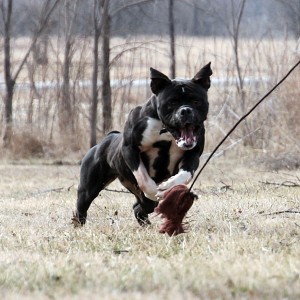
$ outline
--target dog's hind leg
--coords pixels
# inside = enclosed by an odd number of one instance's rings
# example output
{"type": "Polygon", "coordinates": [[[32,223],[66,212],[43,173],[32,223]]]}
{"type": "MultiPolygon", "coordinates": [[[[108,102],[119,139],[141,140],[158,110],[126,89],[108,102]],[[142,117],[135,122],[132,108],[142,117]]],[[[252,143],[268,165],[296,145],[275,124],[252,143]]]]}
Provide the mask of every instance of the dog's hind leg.
{"type": "Polygon", "coordinates": [[[87,212],[92,202],[99,194],[102,189],[103,189],[116,178],[113,172],[102,155],[97,155],[100,153],[104,155],[103,151],[101,151],[101,145],[97,145],[90,150],[83,159],[80,172],[80,181],[77,194],[77,203],[76,212],[74,216],[73,221],[82,224],[86,223],[87,212]]]}

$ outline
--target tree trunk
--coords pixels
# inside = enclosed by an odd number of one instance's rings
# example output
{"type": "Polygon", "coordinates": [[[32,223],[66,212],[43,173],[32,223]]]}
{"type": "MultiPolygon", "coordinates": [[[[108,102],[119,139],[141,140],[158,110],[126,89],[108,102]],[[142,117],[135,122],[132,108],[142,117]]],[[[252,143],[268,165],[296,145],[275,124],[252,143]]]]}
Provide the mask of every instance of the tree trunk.
{"type": "MultiPolygon", "coordinates": [[[[237,20],[235,19],[234,10],[234,4],[232,0],[231,4],[232,14],[233,39],[233,47],[235,59],[235,66],[237,71],[238,79],[237,88],[237,92],[240,98],[241,104],[241,108],[242,114],[245,114],[246,108],[246,93],[244,87],[244,78],[242,74],[240,62],[239,57],[239,38],[240,26],[246,2],[246,0],[242,0],[238,14],[237,20]]],[[[244,146],[250,145],[253,149],[254,143],[251,134],[250,126],[247,120],[244,120],[245,125],[246,126],[242,128],[243,132],[244,138],[243,142],[244,146]]]]}
{"type": "Polygon", "coordinates": [[[102,127],[103,129],[103,133],[107,133],[111,129],[112,125],[112,110],[111,97],[110,74],[110,24],[111,18],[109,14],[109,0],[102,0],[102,16],[103,20],[102,43],[102,93],[103,123],[102,127]]]}
{"type": "Polygon", "coordinates": [[[101,31],[101,22],[99,25],[100,19],[100,9],[99,0],[94,0],[94,38],[93,59],[93,63],[92,86],[92,96],[90,112],[90,148],[97,144],[97,123],[98,103],[98,73],[99,67],[98,69],[99,61],[99,39],[101,31]]]}
{"type": "Polygon", "coordinates": [[[64,53],[63,72],[62,94],[62,97],[59,112],[59,125],[61,132],[69,131],[71,129],[72,113],[70,99],[70,63],[71,58],[70,57],[71,46],[71,41],[67,38],[65,45],[64,53]]]}
{"type": "Polygon", "coordinates": [[[92,84],[92,96],[91,107],[90,116],[91,114],[90,125],[91,130],[90,137],[90,147],[93,147],[97,142],[96,132],[97,124],[98,101],[98,88],[97,84],[98,80],[98,47],[99,37],[100,36],[96,37],[96,33],[95,31],[94,38],[94,47],[93,51],[94,59],[93,67],[92,84]]]}
{"type": "Polygon", "coordinates": [[[43,11],[44,15],[40,16],[40,19],[38,27],[33,35],[31,43],[26,52],[23,58],[21,59],[19,64],[14,73],[12,73],[11,60],[11,52],[10,48],[11,38],[11,20],[13,5],[13,0],[6,0],[6,7],[3,0],[0,3],[0,8],[4,26],[4,67],[5,79],[6,93],[4,97],[4,108],[5,106],[4,118],[5,126],[3,138],[4,146],[5,148],[9,148],[11,144],[12,129],[13,121],[13,99],[14,89],[16,81],[34,46],[38,38],[47,24],[50,16],[59,2],[59,0],[55,0],[51,5],[49,1],[45,1],[42,12],[43,11]]]}
{"type": "Polygon", "coordinates": [[[4,8],[2,5],[2,11],[4,22],[4,67],[5,83],[6,93],[4,98],[4,102],[5,112],[4,111],[5,119],[5,126],[3,138],[4,148],[9,148],[11,143],[12,129],[12,117],[13,111],[12,106],[13,96],[13,92],[15,84],[15,81],[12,76],[11,71],[11,49],[10,45],[11,39],[11,22],[12,8],[13,2],[12,0],[8,0],[6,12],[4,12],[4,8]]]}
{"type": "Polygon", "coordinates": [[[169,27],[170,41],[171,59],[171,69],[170,67],[171,74],[171,78],[175,78],[176,76],[176,65],[175,46],[175,33],[174,14],[174,0],[169,0],[169,27]]]}
{"type": "Polygon", "coordinates": [[[72,56],[73,38],[73,28],[76,17],[77,1],[66,0],[64,6],[65,4],[65,45],[64,52],[63,73],[62,96],[59,112],[59,125],[61,132],[69,133],[70,132],[74,132],[73,123],[73,111],[71,103],[70,90],[70,72],[72,56]]]}
{"type": "Polygon", "coordinates": [[[5,126],[3,138],[3,144],[4,148],[8,149],[9,148],[11,144],[12,132],[12,117],[13,111],[12,106],[13,96],[13,92],[15,84],[16,83],[12,80],[8,81],[10,82],[6,82],[6,94],[4,100],[5,98],[5,126]]]}

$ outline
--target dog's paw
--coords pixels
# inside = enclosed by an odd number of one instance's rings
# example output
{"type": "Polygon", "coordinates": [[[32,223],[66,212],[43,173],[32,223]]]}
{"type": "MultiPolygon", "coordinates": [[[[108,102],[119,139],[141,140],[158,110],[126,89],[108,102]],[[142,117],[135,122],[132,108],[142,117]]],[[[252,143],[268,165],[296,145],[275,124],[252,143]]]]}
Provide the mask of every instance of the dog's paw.
{"type": "Polygon", "coordinates": [[[164,195],[166,191],[170,189],[176,185],[173,180],[174,176],[172,177],[170,177],[167,181],[163,182],[162,183],[158,185],[157,190],[156,197],[158,201],[162,200],[164,199],[164,195]]]}
{"type": "Polygon", "coordinates": [[[164,193],[167,191],[165,190],[158,190],[155,196],[156,197],[156,201],[160,201],[164,199],[164,193]]]}
{"type": "Polygon", "coordinates": [[[173,177],[170,178],[166,181],[161,183],[161,184],[158,185],[158,191],[161,192],[159,191],[164,191],[169,189],[174,186],[173,177]]]}
{"type": "Polygon", "coordinates": [[[77,213],[75,212],[73,212],[73,216],[71,220],[71,224],[76,228],[76,227],[80,227],[85,224],[85,219],[80,219],[77,213]]]}
{"type": "Polygon", "coordinates": [[[181,170],[179,173],[171,177],[167,180],[158,185],[158,190],[159,192],[168,190],[177,185],[184,184],[186,184],[185,185],[189,183],[192,177],[191,173],[190,172],[181,170]]]}
{"type": "Polygon", "coordinates": [[[158,194],[164,193],[166,191],[170,189],[176,185],[181,184],[181,182],[178,182],[177,177],[179,177],[175,175],[175,176],[170,177],[169,179],[159,184],[157,188],[158,192],[158,194]]]}

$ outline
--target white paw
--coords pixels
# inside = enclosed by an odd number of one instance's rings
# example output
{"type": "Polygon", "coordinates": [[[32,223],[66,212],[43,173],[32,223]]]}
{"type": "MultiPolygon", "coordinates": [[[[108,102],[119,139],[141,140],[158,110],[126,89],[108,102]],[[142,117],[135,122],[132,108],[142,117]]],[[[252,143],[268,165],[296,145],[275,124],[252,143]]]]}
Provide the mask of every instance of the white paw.
{"type": "Polygon", "coordinates": [[[192,177],[191,173],[187,171],[182,171],[182,169],[179,173],[171,177],[167,180],[161,183],[158,187],[158,189],[159,191],[164,190],[164,191],[169,189],[177,185],[182,184],[188,184],[190,181],[192,177]]]}
{"type": "Polygon", "coordinates": [[[173,177],[172,177],[166,181],[161,183],[160,185],[159,183],[158,190],[160,191],[164,191],[168,189],[169,189],[174,186],[173,177]]]}
{"type": "Polygon", "coordinates": [[[158,201],[163,200],[164,196],[164,192],[165,194],[166,190],[158,190],[155,196],[156,197],[156,201],[158,201]]]}

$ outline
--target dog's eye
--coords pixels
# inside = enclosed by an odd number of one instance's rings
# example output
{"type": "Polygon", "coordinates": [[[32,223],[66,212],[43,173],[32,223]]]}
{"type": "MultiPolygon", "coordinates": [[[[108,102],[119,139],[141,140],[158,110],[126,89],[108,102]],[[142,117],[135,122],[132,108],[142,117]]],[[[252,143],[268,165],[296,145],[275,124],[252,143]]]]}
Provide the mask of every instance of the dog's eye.
{"type": "Polygon", "coordinates": [[[169,106],[167,107],[171,109],[177,106],[177,101],[175,100],[171,100],[173,101],[168,101],[167,105],[169,106]]]}
{"type": "Polygon", "coordinates": [[[193,103],[196,107],[200,107],[202,105],[201,101],[197,100],[194,100],[193,103]]]}

